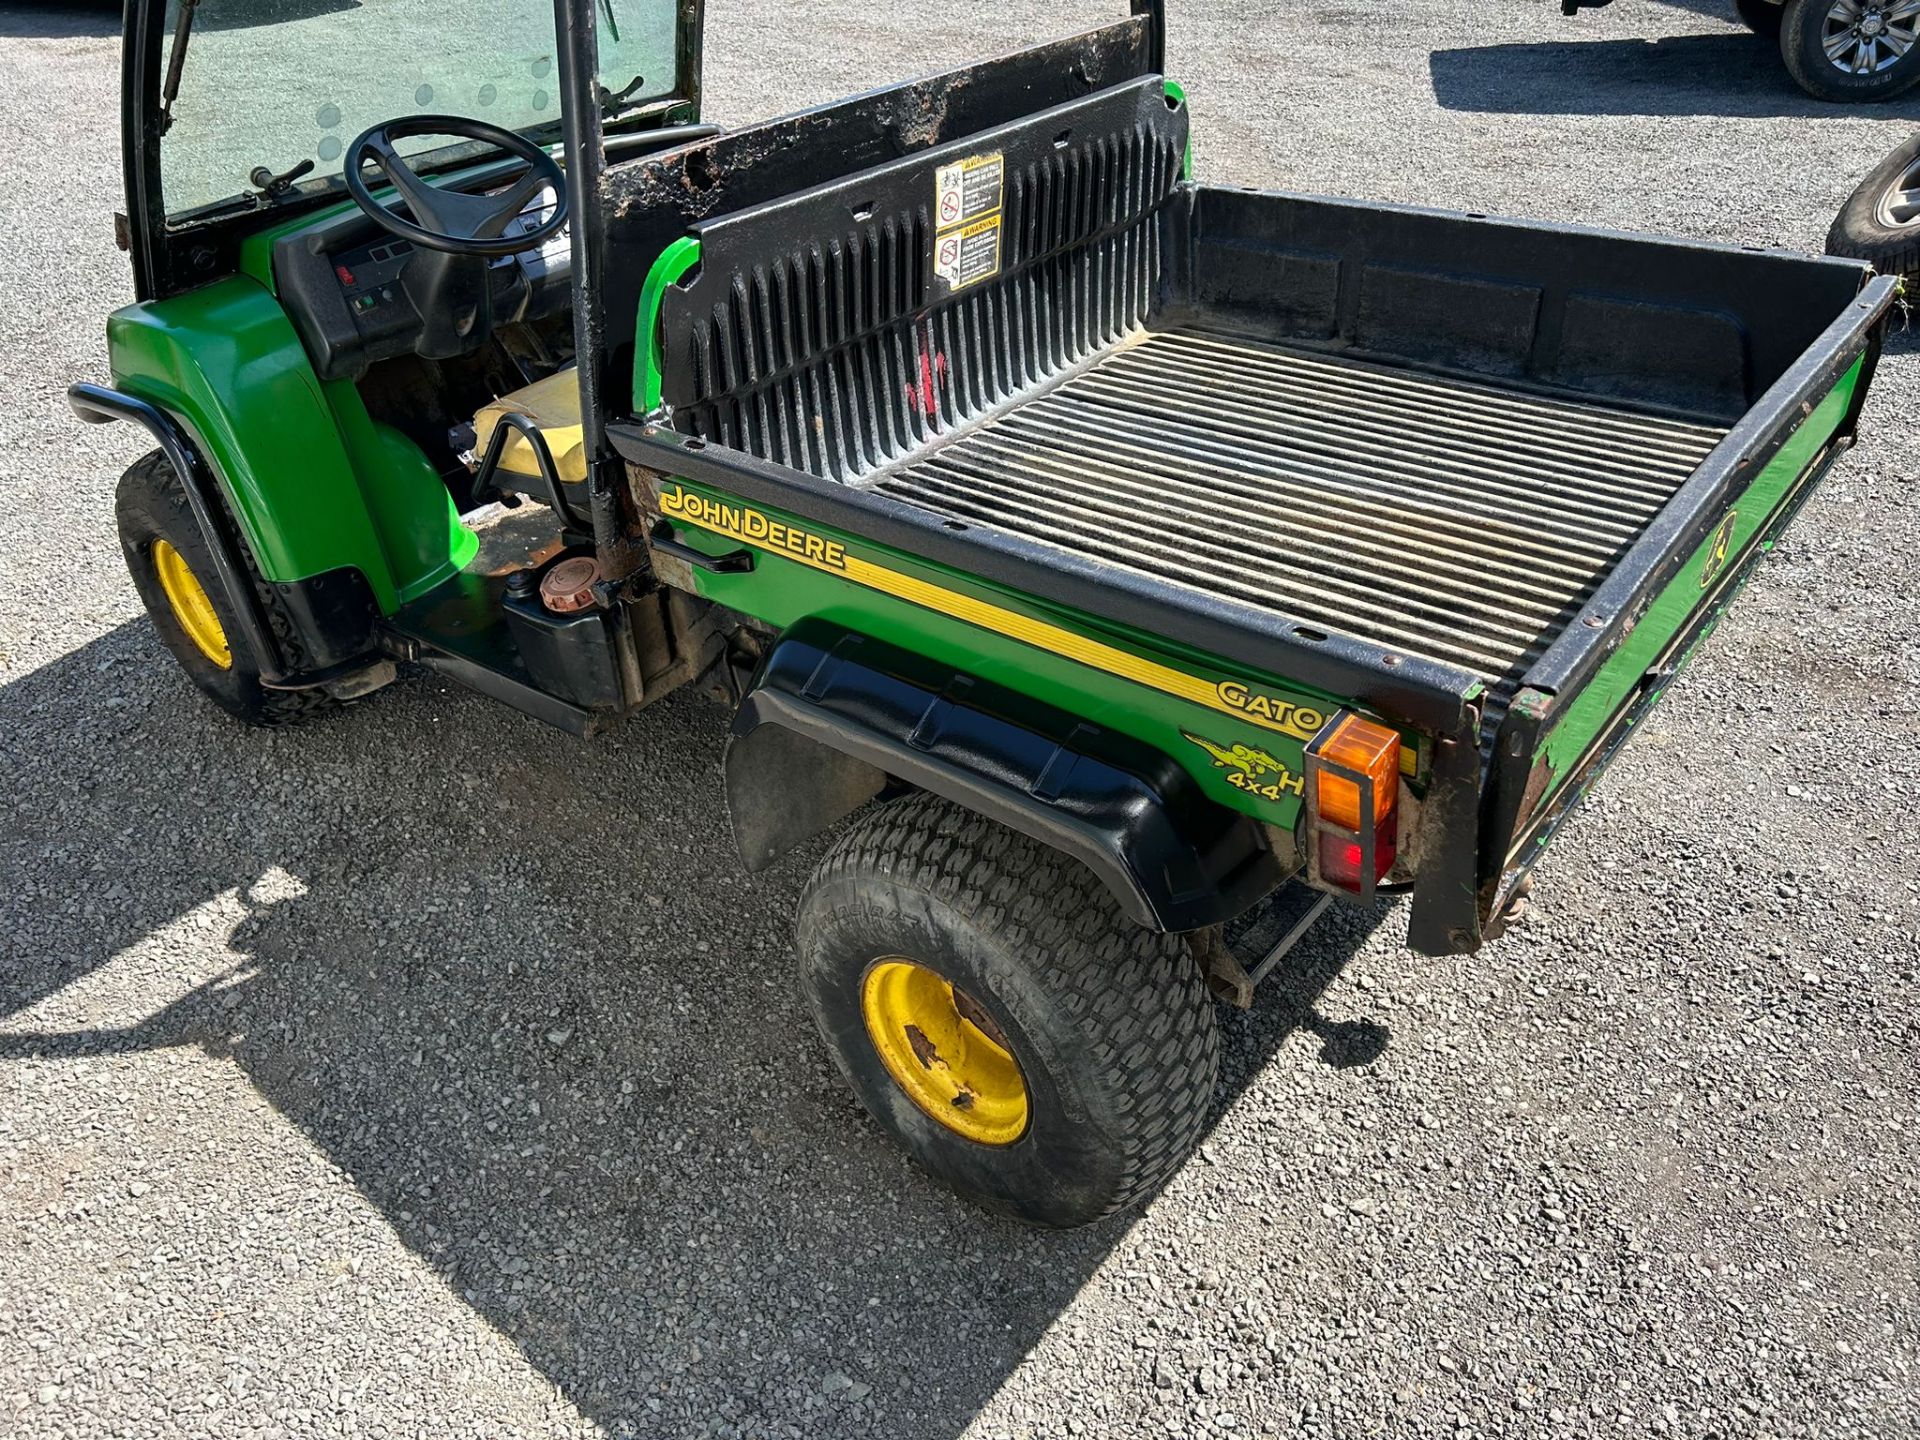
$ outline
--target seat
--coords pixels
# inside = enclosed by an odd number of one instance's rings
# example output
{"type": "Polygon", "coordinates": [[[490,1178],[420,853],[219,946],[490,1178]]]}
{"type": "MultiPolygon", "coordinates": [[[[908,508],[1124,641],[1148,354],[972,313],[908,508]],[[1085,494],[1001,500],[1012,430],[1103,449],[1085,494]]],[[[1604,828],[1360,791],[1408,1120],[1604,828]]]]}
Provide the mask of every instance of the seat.
{"type": "MultiPolygon", "coordinates": [[[[570,365],[549,376],[493,400],[474,415],[475,455],[484,455],[503,414],[522,414],[538,427],[549,448],[560,480],[568,485],[585,483],[587,471],[576,369],[570,365]]],[[[537,487],[541,478],[533,447],[522,434],[510,433],[496,472],[509,489],[522,488],[511,482],[522,481],[537,487]]]]}

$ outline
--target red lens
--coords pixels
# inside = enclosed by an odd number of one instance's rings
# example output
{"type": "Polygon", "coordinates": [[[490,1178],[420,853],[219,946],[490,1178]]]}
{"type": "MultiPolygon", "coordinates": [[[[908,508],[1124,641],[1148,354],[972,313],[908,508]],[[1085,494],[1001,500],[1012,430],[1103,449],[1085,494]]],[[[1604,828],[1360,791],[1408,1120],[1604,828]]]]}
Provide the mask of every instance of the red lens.
{"type": "MultiPolygon", "coordinates": [[[[1352,892],[1360,892],[1364,887],[1362,881],[1363,850],[1360,844],[1347,836],[1322,832],[1318,838],[1320,873],[1326,882],[1352,892]]],[[[1373,882],[1377,883],[1392,869],[1397,853],[1396,816],[1389,816],[1376,835],[1373,882]]]]}

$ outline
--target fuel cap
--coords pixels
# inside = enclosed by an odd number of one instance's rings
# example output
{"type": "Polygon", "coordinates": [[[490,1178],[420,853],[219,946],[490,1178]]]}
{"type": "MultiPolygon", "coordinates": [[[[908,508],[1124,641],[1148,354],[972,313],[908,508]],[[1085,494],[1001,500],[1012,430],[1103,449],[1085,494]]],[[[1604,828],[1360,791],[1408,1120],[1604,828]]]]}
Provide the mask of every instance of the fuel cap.
{"type": "Polygon", "coordinates": [[[554,613],[572,613],[591,608],[596,603],[592,586],[601,578],[597,561],[590,556],[576,556],[560,562],[549,569],[540,582],[540,596],[545,608],[554,613]]]}

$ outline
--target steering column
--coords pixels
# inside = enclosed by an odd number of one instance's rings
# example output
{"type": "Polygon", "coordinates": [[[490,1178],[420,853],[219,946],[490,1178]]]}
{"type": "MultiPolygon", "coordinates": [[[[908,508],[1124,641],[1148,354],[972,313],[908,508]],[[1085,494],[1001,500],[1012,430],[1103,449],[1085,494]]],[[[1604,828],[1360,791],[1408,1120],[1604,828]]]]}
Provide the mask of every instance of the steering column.
{"type": "Polygon", "coordinates": [[[491,334],[493,322],[489,266],[490,260],[540,246],[564,227],[569,216],[565,172],[543,148],[520,134],[475,119],[450,115],[417,115],[374,126],[354,139],[344,160],[347,189],[358,206],[386,232],[410,242],[416,249],[399,278],[423,324],[415,351],[425,359],[445,359],[470,352],[491,334]],[[527,163],[527,172],[498,194],[475,195],[431,183],[415,173],[396,150],[396,142],[423,135],[445,135],[490,145],[527,163]],[[542,189],[551,189],[557,199],[551,215],[527,233],[508,237],[504,229],[542,189]],[[363,173],[371,165],[383,172],[399,203],[387,203],[374,196],[363,173]]]}

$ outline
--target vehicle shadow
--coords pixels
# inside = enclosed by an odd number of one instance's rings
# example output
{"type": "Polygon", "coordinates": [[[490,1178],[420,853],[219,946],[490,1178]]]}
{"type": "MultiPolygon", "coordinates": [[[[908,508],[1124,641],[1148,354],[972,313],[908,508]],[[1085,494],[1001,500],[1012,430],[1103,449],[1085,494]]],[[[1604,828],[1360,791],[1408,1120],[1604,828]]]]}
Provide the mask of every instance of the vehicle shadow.
{"type": "MultiPolygon", "coordinates": [[[[1920,327],[1908,311],[1903,308],[1896,311],[1889,326],[1882,357],[1920,353],[1920,327]]],[[[1911,289],[1916,283],[1916,279],[1910,277],[1908,284],[1911,289]]]]}
{"type": "MultiPolygon", "coordinates": [[[[284,735],[239,731],[189,693],[140,619],[0,689],[0,729],[31,741],[0,759],[20,819],[0,840],[0,873],[29,878],[0,908],[17,960],[0,975],[0,1065],[191,1046],[230,1062],[375,1204],[396,1233],[587,1416],[615,1435],[688,1435],[714,1418],[689,1395],[729,1394],[743,1433],[789,1424],[836,1435],[959,1435],[1128,1232],[1129,1216],[1067,1234],[1040,1234],[977,1212],[924,1179],[879,1136],[831,1070],[791,983],[787,925],[809,858],[748,878],[732,859],[714,768],[726,717],[702,700],[670,698],[612,741],[586,746],[428,679],[406,682],[357,710],[284,735]],[[102,985],[148,948],[219,955],[206,915],[227,915],[231,961],[185,977],[146,1014],[147,971],[113,1023],[63,1027],[24,1011],[66,986],[102,985]]],[[[1381,916],[1342,911],[1268,983],[1252,1013],[1223,1011],[1224,1058],[1216,1121],[1297,1029],[1317,1036],[1321,1064],[1370,1064],[1390,1039],[1378,1024],[1323,1019],[1319,999],[1381,916]]]]}
{"type": "Polygon", "coordinates": [[[1618,116],[1686,116],[1852,118],[1867,114],[1882,118],[1920,115],[1920,95],[1913,93],[1873,106],[1834,105],[1804,94],[1786,73],[1776,46],[1745,31],[1647,39],[1518,43],[1433,51],[1429,63],[1435,98],[1444,109],[1479,113],[1618,116]]]}
{"type": "Polygon", "coordinates": [[[59,5],[10,3],[0,3],[0,38],[38,39],[118,37],[122,31],[122,6],[114,0],[72,0],[59,5]]]}

